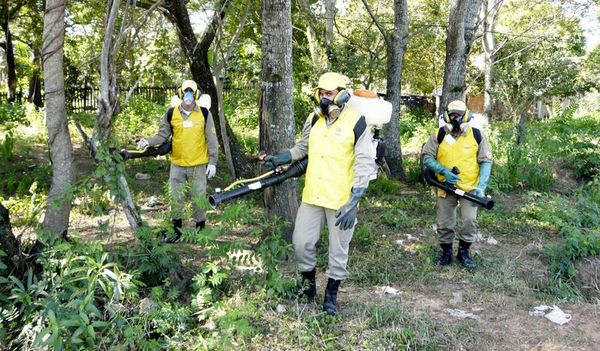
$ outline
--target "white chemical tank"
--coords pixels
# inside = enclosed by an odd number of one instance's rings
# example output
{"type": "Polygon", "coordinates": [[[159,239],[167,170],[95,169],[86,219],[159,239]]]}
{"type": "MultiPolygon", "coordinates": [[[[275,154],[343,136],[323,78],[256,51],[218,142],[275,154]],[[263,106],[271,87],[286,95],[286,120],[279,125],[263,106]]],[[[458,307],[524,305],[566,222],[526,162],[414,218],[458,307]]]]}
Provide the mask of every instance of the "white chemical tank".
{"type": "Polygon", "coordinates": [[[354,89],[356,90],[347,89],[351,93],[351,97],[347,103],[347,106],[364,116],[368,125],[381,126],[389,122],[392,114],[392,104],[380,97],[374,92],[367,90],[354,89]]]}

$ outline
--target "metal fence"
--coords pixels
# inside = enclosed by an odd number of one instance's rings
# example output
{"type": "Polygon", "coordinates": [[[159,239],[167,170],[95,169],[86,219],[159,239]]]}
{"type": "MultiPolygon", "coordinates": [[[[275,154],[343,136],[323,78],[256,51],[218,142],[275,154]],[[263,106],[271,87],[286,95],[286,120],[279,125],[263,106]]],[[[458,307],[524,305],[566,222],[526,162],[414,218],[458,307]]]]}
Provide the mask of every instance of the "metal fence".
{"type": "MultiPolygon", "coordinates": [[[[24,93],[20,90],[16,92],[15,98],[15,102],[18,103],[23,103],[26,101],[26,97],[24,93]]],[[[8,99],[8,92],[0,92],[0,101],[7,101],[8,99]]]]}
{"type": "MultiPolygon", "coordinates": [[[[97,97],[99,93],[98,88],[88,85],[83,87],[69,88],[65,90],[65,95],[68,112],[93,112],[97,111],[98,105],[97,97]]],[[[131,97],[140,97],[148,101],[154,102],[158,104],[166,104],[176,92],[177,86],[149,86],[147,87],[135,87],[131,93],[131,97]]],[[[246,88],[234,86],[225,86],[223,93],[227,96],[237,93],[246,88]]],[[[26,94],[22,91],[17,91],[14,102],[20,104],[25,103],[28,99],[26,94]]],[[[119,93],[120,99],[124,100],[126,95],[130,92],[130,88],[120,88],[119,93]]],[[[8,100],[8,93],[4,92],[0,92],[0,102],[8,100]]]]}
{"type": "MultiPolygon", "coordinates": [[[[97,96],[99,92],[96,87],[88,86],[81,88],[70,88],[66,90],[67,110],[75,112],[93,112],[97,110],[98,106],[97,96]]],[[[165,104],[176,91],[176,87],[170,86],[157,86],[153,87],[135,87],[131,93],[131,97],[140,97],[148,101],[154,102],[158,104],[165,104]]],[[[131,88],[122,88],[119,95],[122,100],[129,92],[131,88]]]]}

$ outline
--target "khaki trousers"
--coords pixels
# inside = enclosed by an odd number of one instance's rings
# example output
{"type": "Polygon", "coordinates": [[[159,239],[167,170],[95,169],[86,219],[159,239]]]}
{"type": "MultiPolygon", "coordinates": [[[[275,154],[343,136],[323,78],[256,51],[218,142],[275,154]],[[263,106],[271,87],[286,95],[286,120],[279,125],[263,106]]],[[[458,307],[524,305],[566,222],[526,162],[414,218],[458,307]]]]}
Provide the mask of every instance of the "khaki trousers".
{"type": "Polygon", "coordinates": [[[190,167],[182,167],[171,163],[169,179],[172,199],[171,210],[173,219],[180,219],[183,215],[184,202],[188,188],[192,201],[193,217],[196,222],[206,221],[205,212],[198,206],[199,202],[206,194],[206,164],[190,167]]]}
{"type": "Polygon", "coordinates": [[[355,226],[347,230],[342,230],[337,226],[335,226],[335,210],[312,205],[302,202],[298,210],[293,235],[293,242],[298,269],[302,272],[311,271],[316,265],[317,260],[316,255],[316,245],[320,238],[320,233],[326,223],[329,230],[328,267],[326,273],[327,277],[337,280],[343,280],[347,278],[348,274],[346,267],[347,266],[349,246],[355,226]]]}
{"type": "Polygon", "coordinates": [[[455,234],[454,228],[456,224],[456,209],[460,206],[460,217],[462,224],[458,236],[460,240],[471,243],[476,240],[477,230],[477,205],[465,199],[452,194],[447,193],[445,198],[437,196],[437,233],[441,244],[453,243],[455,234]]]}

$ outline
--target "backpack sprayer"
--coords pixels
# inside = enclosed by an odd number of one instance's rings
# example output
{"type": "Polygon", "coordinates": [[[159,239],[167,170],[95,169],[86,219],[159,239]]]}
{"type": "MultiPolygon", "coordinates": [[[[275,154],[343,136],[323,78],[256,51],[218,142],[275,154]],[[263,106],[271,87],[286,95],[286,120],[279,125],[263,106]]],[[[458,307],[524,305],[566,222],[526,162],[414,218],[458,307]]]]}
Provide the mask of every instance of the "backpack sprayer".
{"type": "MultiPolygon", "coordinates": [[[[222,191],[218,191],[214,194],[209,196],[209,204],[214,207],[216,207],[220,204],[259,190],[272,186],[277,185],[290,178],[295,177],[299,177],[305,173],[308,163],[308,158],[306,157],[285,167],[278,166],[275,170],[270,171],[258,177],[250,179],[236,181],[222,191]],[[245,183],[251,183],[246,185],[236,188],[236,186],[245,183]]],[[[261,160],[267,155],[262,152],[259,156],[259,160],[261,160]]]]}
{"type": "MultiPolygon", "coordinates": [[[[380,137],[379,132],[383,124],[388,123],[391,117],[392,107],[391,103],[382,99],[375,92],[364,90],[351,90],[351,97],[346,105],[353,110],[364,116],[368,127],[371,127],[370,131],[373,142],[372,155],[375,160],[378,167],[385,162],[385,145],[383,139],[380,137]]],[[[304,158],[293,163],[286,167],[279,167],[258,177],[246,180],[240,180],[233,183],[222,191],[218,191],[209,197],[209,202],[214,208],[223,202],[227,202],[255,191],[279,184],[288,179],[294,177],[299,177],[305,173],[308,163],[308,159],[304,158]],[[246,183],[251,183],[237,188],[234,187],[246,183]]],[[[377,168],[375,168],[371,177],[373,180],[377,175],[377,168]]],[[[262,153],[258,156],[261,162],[266,155],[262,153]]]]}
{"type": "Polygon", "coordinates": [[[351,91],[351,97],[347,104],[350,108],[357,112],[364,117],[370,132],[373,146],[371,151],[372,155],[375,159],[376,167],[370,178],[372,180],[376,178],[379,169],[389,177],[390,171],[385,159],[386,149],[385,141],[380,135],[383,125],[390,121],[393,107],[391,103],[383,99],[375,91],[356,89],[351,91]]]}
{"type": "Polygon", "coordinates": [[[146,157],[155,157],[161,155],[165,155],[171,152],[172,146],[171,142],[169,141],[161,145],[156,147],[148,147],[143,150],[133,150],[121,149],[120,154],[124,162],[130,159],[146,157]]]}
{"type": "MultiPolygon", "coordinates": [[[[480,197],[464,191],[448,183],[439,181],[432,170],[428,169],[421,161],[421,168],[422,174],[424,179],[427,184],[431,185],[450,193],[479,205],[488,210],[491,210],[494,206],[494,201],[489,197],[480,197]]],[[[461,173],[457,167],[453,167],[451,171],[455,174],[461,173]]]]}

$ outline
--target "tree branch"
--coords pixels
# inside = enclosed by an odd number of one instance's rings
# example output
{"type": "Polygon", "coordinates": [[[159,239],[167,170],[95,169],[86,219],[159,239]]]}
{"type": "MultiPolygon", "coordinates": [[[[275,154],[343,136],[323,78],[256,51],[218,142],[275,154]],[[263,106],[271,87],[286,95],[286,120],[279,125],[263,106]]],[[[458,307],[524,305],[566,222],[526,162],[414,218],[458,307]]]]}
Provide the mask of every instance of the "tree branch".
{"type": "Polygon", "coordinates": [[[366,1],[367,0],[362,0],[363,3],[373,22],[377,27],[384,38],[387,46],[391,48],[393,43],[392,44],[391,39],[385,29],[375,17],[370,7],[366,1]]]}

